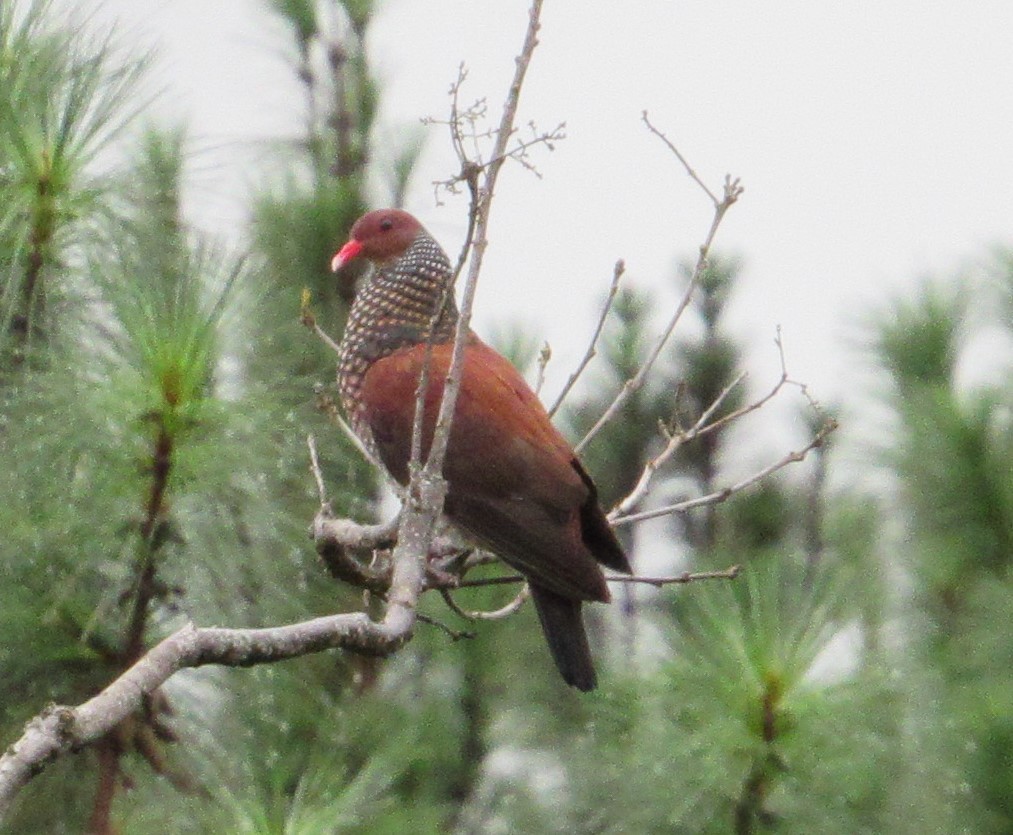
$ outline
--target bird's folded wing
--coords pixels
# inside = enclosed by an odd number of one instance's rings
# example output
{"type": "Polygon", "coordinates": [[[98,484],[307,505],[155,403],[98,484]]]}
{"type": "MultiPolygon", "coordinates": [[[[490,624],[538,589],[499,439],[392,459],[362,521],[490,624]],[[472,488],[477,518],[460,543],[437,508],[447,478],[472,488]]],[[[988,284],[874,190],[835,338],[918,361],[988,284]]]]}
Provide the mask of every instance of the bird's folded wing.
{"type": "MultiPolygon", "coordinates": [[[[469,344],[443,472],[448,481],[447,515],[473,537],[534,580],[564,596],[597,600],[608,600],[608,592],[596,561],[582,540],[580,510],[591,493],[577,470],[571,448],[552,424],[540,402],[510,363],[477,339],[469,344]]],[[[366,375],[363,388],[364,414],[382,461],[399,481],[406,482],[417,381],[425,354],[423,345],[378,360],[366,375]]],[[[449,363],[450,345],[434,346],[424,425],[424,454],[428,449],[449,363]]]]}

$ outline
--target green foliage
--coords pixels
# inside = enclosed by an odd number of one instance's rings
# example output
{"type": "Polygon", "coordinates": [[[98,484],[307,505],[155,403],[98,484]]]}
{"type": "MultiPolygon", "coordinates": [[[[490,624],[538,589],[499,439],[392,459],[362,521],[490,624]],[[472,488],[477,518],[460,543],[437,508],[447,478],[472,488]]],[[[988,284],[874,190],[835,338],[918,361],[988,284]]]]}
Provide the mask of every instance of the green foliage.
{"type": "Polygon", "coordinates": [[[314,291],[314,295],[323,298],[328,307],[343,299],[347,304],[352,292],[337,293],[337,288],[342,286],[330,272],[330,260],[343,241],[339,238],[365,209],[357,189],[352,185],[335,182],[320,182],[312,191],[306,192],[292,179],[274,192],[261,196],[258,201],[255,224],[257,246],[264,252],[268,276],[289,290],[299,285],[292,278],[301,278],[314,291]]]}
{"type": "Polygon", "coordinates": [[[111,186],[108,176],[98,172],[99,157],[136,113],[138,83],[147,61],[124,57],[111,35],[91,36],[72,26],[54,25],[49,1],[38,0],[28,3],[6,3],[0,10],[0,345],[5,374],[31,357],[33,344],[51,335],[61,299],[66,297],[70,288],[59,270],[79,242],[84,229],[104,210],[111,186]]]}
{"type": "Polygon", "coordinates": [[[814,583],[791,559],[750,570],[741,583],[693,588],[680,605],[674,659],[652,674],[610,681],[605,691],[588,700],[585,720],[554,749],[566,777],[552,803],[540,810],[536,801],[514,808],[505,804],[497,810],[512,831],[676,832],[689,833],[758,832],[766,830],[880,832],[887,794],[879,776],[900,761],[894,691],[883,672],[859,667],[831,680],[818,667],[842,634],[842,598],[831,577],[821,574],[814,583]]]}
{"type": "Polygon", "coordinates": [[[319,29],[319,23],[316,0],[269,0],[270,5],[280,17],[284,19],[293,29],[300,51],[308,52],[310,42],[319,29]]]}
{"type": "Polygon", "coordinates": [[[946,386],[950,383],[960,345],[961,327],[966,304],[962,291],[940,286],[928,286],[914,301],[897,301],[876,324],[875,349],[880,361],[903,393],[917,386],[934,385],[946,386]]]}
{"type": "MultiPolygon", "coordinates": [[[[44,3],[4,14],[3,44],[16,46],[27,57],[0,96],[39,94],[39,103],[13,128],[0,109],[2,188],[10,197],[0,236],[6,277],[52,277],[68,300],[45,331],[38,362],[24,368],[3,389],[0,485],[5,496],[0,521],[9,530],[0,557],[7,593],[0,602],[0,623],[11,638],[0,653],[0,720],[7,736],[49,700],[77,704],[117,675],[151,641],[182,623],[183,615],[199,623],[270,624],[332,610],[340,599],[306,546],[304,523],[314,506],[304,468],[304,427],[297,422],[289,390],[269,396],[271,389],[244,382],[240,370],[247,348],[237,337],[261,275],[185,226],[180,218],[183,133],[143,133],[127,174],[97,178],[91,169],[137,98],[127,94],[142,64],[118,59],[106,39],[94,44],[84,33],[54,24],[44,3]],[[52,198],[45,258],[33,260],[33,245],[42,241],[29,203],[32,154],[50,163],[52,190],[36,189],[38,198],[52,198]],[[273,505],[283,493],[302,511],[281,513],[273,505]],[[303,487],[292,492],[296,464],[303,487]]],[[[208,771],[207,761],[224,767],[222,726],[194,719],[233,698],[224,680],[199,676],[202,699],[169,686],[145,717],[117,731],[118,762],[138,791],[117,798],[115,816],[148,829],[157,820],[205,817],[201,794],[221,776],[208,771]],[[155,780],[151,768],[169,776],[168,782],[155,780]]],[[[89,752],[41,779],[26,791],[13,824],[18,831],[81,830],[95,800],[96,757],[89,752]],[[62,804],[40,802],[59,785],[62,804]]],[[[15,337],[20,287],[8,284],[8,333],[15,337]]],[[[347,676],[333,674],[317,680],[323,696],[342,690],[347,676]]],[[[4,355],[5,374],[21,366],[23,351],[4,355]]],[[[349,495],[363,493],[353,478],[349,495]]]]}
{"type": "MultiPolygon", "coordinates": [[[[1013,429],[1004,414],[1010,399],[1009,380],[999,379],[986,388],[964,392],[955,388],[953,369],[959,359],[959,334],[969,329],[970,313],[961,293],[948,295],[931,285],[922,292],[919,302],[895,305],[881,324],[877,350],[894,383],[893,405],[901,423],[892,459],[898,476],[908,532],[902,554],[914,585],[914,606],[921,625],[909,648],[915,660],[930,665],[937,675],[930,681],[935,700],[911,699],[919,711],[935,720],[927,742],[936,753],[949,758],[965,791],[956,794],[943,783],[941,789],[961,818],[975,820],[980,831],[1007,831],[1012,821],[1008,800],[1011,788],[1006,744],[1013,734],[1008,693],[1013,689],[1013,641],[1008,630],[995,628],[1009,619],[1013,544],[1013,429]]],[[[1008,322],[1004,324],[1007,339],[1013,335],[1008,322]]]]}

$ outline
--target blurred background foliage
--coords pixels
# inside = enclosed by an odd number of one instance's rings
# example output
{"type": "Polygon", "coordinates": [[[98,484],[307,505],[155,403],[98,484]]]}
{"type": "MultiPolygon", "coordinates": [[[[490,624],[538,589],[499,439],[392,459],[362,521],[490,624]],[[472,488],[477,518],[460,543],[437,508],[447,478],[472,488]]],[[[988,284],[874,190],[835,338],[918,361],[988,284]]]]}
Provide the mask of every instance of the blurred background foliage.
{"type": "MultiPolygon", "coordinates": [[[[94,747],[54,764],[23,791],[6,831],[325,833],[482,832],[1010,832],[1013,789],[1013,587],[1013,363],[999,361],[984,383],[962,384],[960,370],[971,344],[1010,346],[1013,254],[1000,249],[962,277],[926,283],[918,293],[864,313],[868,354],[854,362],[878,368],[878,384],[855,396],[875,399],[882,421],[851,441],[850,460],[828,443],[801,465],[723,504],[622,532],[637,567],[651,574],[742,564],[745,573],[732,583],[616,588],[620,605],[588,613],[603,676],[600,691],[584,697],[563,688],[549,663],[531,612],[474,627],[478,637],[456,642],[426,626],[404,652],[385,662],[332,653],[248,670],[205,668],[176,675],[136,716],[94,747]]],[[[326,269],[334,245],[366,206],[401,201],[420,143],[409,129],[391,161],[377,172],[371,147],[380,89],[364,48],[374,10],[368,1],[271,0],[289,35],[292,68],[305,89],[305,133],[276,149],[275,175],[252,195],[248,251],[233,252],[186,222],[180,201],[188,147],[185,127],[156,127],[145,120],[147,59],[124,52],[113,34],[55,14],[46,0],[18,0],[0,5],[0,497],[0,724],[8,741],[49,701],[78,703],[100,689],[157,640],[182,624],[270,625],[371,605],[326,575],[305,533],[318,501],[306,469],[305,436],[316,434],[335,509],[363,520],[381,518],[378,480],[329,421],[334,357],[298,325],[298,293],[309,287],[322,320],[337,335],[354,288],[336,284],[326,269]]],[[[607,504],[625,495],[663,441],[658,425],[687,426],[738,375],[742,348],[723,322],[740,264],[714,257],[690,309],[695,322],[668,350],[656,375],[589,446],[585,458],[607,504]]],[[[649,350],[655,297],[627,282],[619,292],[596,362],[560,418],[575,439],[589,427],[649,350]]],[[[736,425],[687,446],[659,475],[659,489],[643,505],[707,494],[740,472],[736,425]]],[[[520,362],[533,362],[539,340],[505,323],[496,341],[520,362]]],[[[496,608],[511,591],[487,586],[458,594],[466,608],[496,608]]],[[[824,419],[800,397],[794,436],[785,431],[783,452],[824,419]]],[[[722,407],[728,412],[762,393],[738,388],[722,407]]],[[[846,425],[863,407],[844,402],[832,410],[846,425]]],[[[434,598],[423,609],[448,623],[455,618],[434,598]]]]}

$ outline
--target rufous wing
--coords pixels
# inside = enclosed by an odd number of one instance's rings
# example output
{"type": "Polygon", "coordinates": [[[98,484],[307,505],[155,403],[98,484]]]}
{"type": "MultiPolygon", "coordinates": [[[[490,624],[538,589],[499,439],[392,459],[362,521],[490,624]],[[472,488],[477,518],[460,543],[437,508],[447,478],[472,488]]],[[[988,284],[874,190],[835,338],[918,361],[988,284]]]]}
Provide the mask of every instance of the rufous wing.
{"type": "MultiPolygon", "coordinates": [[[[606,601],[610,597],[597,561],[622,569],[629,567],[598,506],[590,482],[566,441],[552,424],[540,402],[511,363],[473,336],[466,346],[464,372],[443,472],[449,484],[445,513],[466,532],[545,589],[565,598],[606,601]],[[585,541],[585,527],[596,544],[595,553],[585,541]]],[[[375,362],[367,373],[362,388],[363,414],[383,463],[400,483],[407,483],[416,387],[426,352],[425,346],[412,346],[375,362]]],[[[427,454],[451,355],[451,345],[433,346],[425,412],[423,454],[427,454]]]]}

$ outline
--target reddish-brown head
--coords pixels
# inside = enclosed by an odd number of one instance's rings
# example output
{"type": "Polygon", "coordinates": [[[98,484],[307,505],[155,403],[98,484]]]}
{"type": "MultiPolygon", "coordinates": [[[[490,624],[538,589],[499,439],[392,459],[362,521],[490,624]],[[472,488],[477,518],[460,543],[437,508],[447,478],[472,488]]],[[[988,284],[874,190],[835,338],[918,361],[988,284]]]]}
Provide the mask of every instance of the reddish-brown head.
{"type": "Polygon", "coordinates": [[[331,263],[332,271],[336,271],[349,262],[359,257],[363,257],[376,264],[382,264],[399,257],[406,251],[423,229],[419,221],[410,214],[400,209],[381,209],[369,212],[358,219],[351,229],[350,239],[333,258],[331,263]]]}

